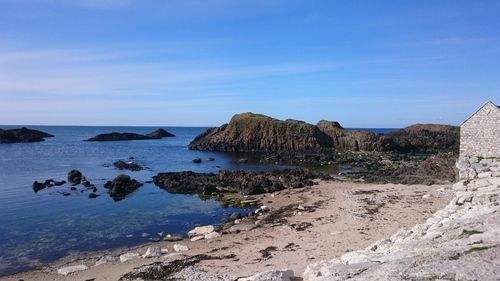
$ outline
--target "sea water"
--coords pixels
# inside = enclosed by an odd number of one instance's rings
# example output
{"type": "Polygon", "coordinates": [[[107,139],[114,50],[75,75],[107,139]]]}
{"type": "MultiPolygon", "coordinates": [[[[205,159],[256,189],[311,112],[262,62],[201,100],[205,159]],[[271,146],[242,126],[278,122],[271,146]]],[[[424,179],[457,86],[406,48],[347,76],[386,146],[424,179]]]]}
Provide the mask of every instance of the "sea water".
{"type": "MultiPolygon", "coordinates": [[[[147,135],[159,127],[78,127],[56,126],[27,126],[55,135],[42,142],[28,143],[0,144],[0,276],[32,268],[81,251],[95,251],[147,243],[151,237],[157,237],[159,232],[184,235],[197,224],[219,224],[225,212],[233,212],[233,208],[223,208],[214,200],[202,200],[195,195],[171,194],[148,182],[159,172],[190,171],[201,172],[217,172],[222,169],[268,170],[282,167],[238,163],[236,154],[188,150],[188,143],[206,128],[163,127],[176,136],[155,140],[115,141],[111,142],[89,142],[83,141],[98,134],[114,132],[129,132],[147,135]],[[48,179],[58,181],[67,180],[67,172],[76,168],[93,184],[98,188],[99,197],[92,199],[88,197],[89,192],[80,184],[75,191],[71,191],[69,183],[44,189],[35,193],[32,188],[33,181],[43,182],[48,179]],[[144,185],[125,199],[115,202],[102,185],[120,174],[127,174],[144,185]],[[126,171],[116,169],[113,164],[117,160],[131,161],[145,168],[140,171],[126,171]],[[193,158],[201,158],[203,163],[192,163],[193,158]],[[62,192],[69,192],[70,196],[64,196],[62,192]],[[209,157],[215,161],[204,161],[209,157]]],[[[20,126],[1,126],[3,130],[20,126]]]]}
{"type": "MultiPolygon", "coordinates": [[[[26,126],[54,135],[42,142],[28,143],[0,144],[0,276],[31,269],[52,262],[69,255],[77,255],[82,252],[107,250],[147,243],[161,232],[176,235],[183,235],[198,224],[220,224],[224,212],[249,211],[220,206],[215,200],[202,200],[196,195],[171,194],[150,183],[153,176],[160,172],[192,171],[197,172],[217,172],[222,169],[234,170],[239,169],[259,171],[285,168],[280,166],[238,162],[240,155],[230,153],[188,150],[188,143],[207,128],[199,127],[162,127],[176,136],[155,140],[113,141],[109,142],[89,142],[84,140],[99,134],[115,132],[126,132],[148,134],[159,127],[96,127],[74,126],[26,126]],[[76,190],[70,190],[70,183],[33,192],[32,186],[34,181],[43,182],[49,178],[57,181],[66,180],[67,172],[73,169],[81,171],[84,177],[98,188],[98,198],[88,198],[89,192],[80,184],[76,190]],[[103,184],[120,174],[127,174],[144,185],[125,199],[115,202],[108,194],[103,184]],[[113,164],[117,160],[131,161],[145,168],[140,171],[126,171],[116,169],[113,164]],[[202,163],[192,163],[194,158],[202,158],[202,163]],[[215,161],[204,161],[213,157],[215,161]]],[[[20,128],[20,126],[0,126],[3,129],[20,128]]],[[[388,129],[378,129],[376,133],[386,133],[388,129]]]]}

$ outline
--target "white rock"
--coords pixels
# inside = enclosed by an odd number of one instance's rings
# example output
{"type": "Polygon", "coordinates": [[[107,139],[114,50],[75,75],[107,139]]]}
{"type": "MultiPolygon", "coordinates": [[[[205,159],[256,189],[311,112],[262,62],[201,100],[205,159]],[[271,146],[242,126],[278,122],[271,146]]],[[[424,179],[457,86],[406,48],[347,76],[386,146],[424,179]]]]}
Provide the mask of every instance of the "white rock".
{"type": "Polygon", "coordinates": [[[205,238],[204,236],[200,235],[201,236],[196,236],[191,238],[190,241],[194,242],[197,241],[201,240],[205,238]]]}
{"type": "Polygon", "coordinates": [[[187,251],[189,250],[188,246],[179,244],[175,244],[173,247],[175,252],[180,252],[187,251]]]}
{"type": "Polygon", "coordinates": [[[423,199],[427,199],[431,197],[431,195],[430,194],[426,194],[422,196],[423,199]]]}
{"type": "Polygon", "coordinates": [[[209,225],[207,226],[203,226],[197,227],[187,233],[189,237],[199,236],[203,236],[210,233],[215,231],[215,229],[213,225],[209,225]]]}
{"type": "Polygon", "coordinates": [[[282,270],[272,270],[264,272],[245,278],[239,278],[238,281],[290,281],[294,278],[294,274],[293,270],[288,269],[284,269],[282,270]]]}
{"type": "Polygon", "coordinates": [[[84,265],[74,265],[76,266],[72,266],[61,268],[58,270],[58,274],[67,275],[68,275],[75,272],[84,270],[88,269],[88,267],[84,265]]]}
{"type": "Polygon", "coordinates": [[[212,239],[221,237],[221,234],[217,232],[214,232],[210,233],[204,236],[206,237],[203,238],[208,239],[212,239]]]}
{"type": "Polygon", "coordinates": [[[159,247],[149,247],[146,252],[142,257],[145,258],[160,257],[162,254],[162,249],[159,247]]]}
{"type": "Polygon", "coordinates": [[[115,257],[111,256],[104,256],[100,258],[96,261],[95,266],[98,266],[104,264],[108,262],[111,262],[116,260],[115,257]]]}
{"type": "Polygon", "coordinates": [[[492,176],[493,172],[489,171],[487,172],[482,172],[477,175],[477,177],[481,179],[482,178],[487,178],[492,176]]]}
{"type": "Polygon", "coordinates": [[[500,170],[500,166],[490,166],[490,171],[495,172],[499,172],[500,170]]]}
{"type": "Polygon", "coordinates": [[[362,251],[355,251],[357,252],[352,252],[342,255],[340,259],[342,263],[347,264],[354,264],[361,263],[370,262],[370,260],[368,256],[362,251]]]}
{"type": "Polygon", "coordinates": [[[120,255],[120,260],[122,263],[126,262],[130,260],[136,259],[140,259],[141,257],[139,253],[127,253],[120,255]]]}
{"type": "Polygon", "coordinates": [[[333,265],[337,265],[342,264],[339,259],[331,259],[333,260],[323,261],[319,261],[319,262],[308,265],[302,275],[303,280],[306,281],[310,281],[322,275],[321,271],[322,271],[323,268],[329,267],[333,265]]]}

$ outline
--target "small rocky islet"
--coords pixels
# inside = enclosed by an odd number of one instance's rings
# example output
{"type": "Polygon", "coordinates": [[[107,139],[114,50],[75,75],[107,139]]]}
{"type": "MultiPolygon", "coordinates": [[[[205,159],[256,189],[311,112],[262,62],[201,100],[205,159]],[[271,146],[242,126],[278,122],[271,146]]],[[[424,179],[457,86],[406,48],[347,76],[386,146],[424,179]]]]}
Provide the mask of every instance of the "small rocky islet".
{"type": "Polygon", "coordinates": [[[19,129],[10,129],[6,130],[0,129],[0,143],[25,143],[38,142],[45,141],[45,138],[54,137],[54,135],[37,130],[30,129],[23,127],[19,129]]]}
{"type": "Polygon", "coordinates": [[[116,132],[101,134],[97,135],[86,140],[87,141],[112,141],[135,140],[140,140],[159,139],[167,137],[175,137],[175,135],[163,129],[159,129],[148,134],[142,135],[144,134],[130,133],[127,132],[123,133],[116,132]]]}

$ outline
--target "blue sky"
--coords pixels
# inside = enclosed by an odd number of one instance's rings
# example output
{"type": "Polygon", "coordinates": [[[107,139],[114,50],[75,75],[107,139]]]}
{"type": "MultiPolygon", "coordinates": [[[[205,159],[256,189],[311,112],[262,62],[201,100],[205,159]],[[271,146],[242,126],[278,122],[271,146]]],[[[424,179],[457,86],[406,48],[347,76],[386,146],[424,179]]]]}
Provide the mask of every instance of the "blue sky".
{"type": "Polygon", "coordinates": [[[500,106],[500,1],[408,1],[258,0],[252,1],[210,0],[1,0],[0,5],[0,124],[13,125],[218,126],[229,121],[234,114],[245,112],[261,113],[279,119],[292,118],[314,124],[323,119],[338,122],[345,127],[377,127],[396,128],[418,123],[433,123],[458,125],[489,99],[500,106]]]}

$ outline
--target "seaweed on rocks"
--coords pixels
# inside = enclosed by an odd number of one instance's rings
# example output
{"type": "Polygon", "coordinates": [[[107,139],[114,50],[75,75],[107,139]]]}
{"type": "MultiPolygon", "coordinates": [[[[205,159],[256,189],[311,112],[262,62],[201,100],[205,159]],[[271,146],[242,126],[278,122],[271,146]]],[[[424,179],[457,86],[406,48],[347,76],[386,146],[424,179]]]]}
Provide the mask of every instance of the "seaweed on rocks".
{"type": "Polygon", "coordinates": [[[123,275],[119,280],[122,281],[134,280],[138,279],[146,281],[161,280],[169,281],[170,280],[177,280],[172,278],[172,275],[179,272],[185,268],[196,265],[203,260],[215,260],[232,259],[237,256],[233,254],[218,256],[212,256],[203,254],[199,254],[194,256],[188,257],[184,259],[175,260],[170,262],[154,262],[154,263],[136,268],[132,271],[123,275]]]}
{"type": "Polygon", "coordinates": [[[289,188],[301,188],[307,186],[312,186],[316,184],[313,180],[319,178],[332,179],[327,175],[305,169],[296,168],[292,169],[278,170],[263,172],[246,171],[240,170],[235,171],[223,170],[217,174],[211,173],[196,173],[191,171],[160,173],[153,177],[154,183],[161,188],[171,193],[213,195],[228,193],[237,193],[243,195],[252,195],[273,192],[283,190],[289,188]]]}

